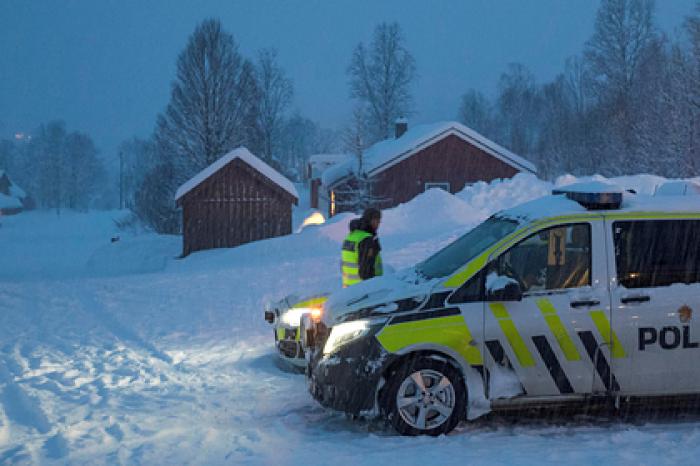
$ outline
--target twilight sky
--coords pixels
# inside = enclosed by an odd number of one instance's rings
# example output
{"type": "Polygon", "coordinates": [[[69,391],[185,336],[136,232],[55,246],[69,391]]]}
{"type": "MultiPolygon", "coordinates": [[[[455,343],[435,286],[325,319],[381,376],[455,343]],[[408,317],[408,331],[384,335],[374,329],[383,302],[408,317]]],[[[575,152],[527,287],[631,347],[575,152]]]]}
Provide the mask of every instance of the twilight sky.
{"type": "MultiPolygon", "coordinates": [[[[354,46],[360,41],[369,42],[374,26],[381,21],[399,21],[417,63],[418,77],[414,87],[416,113],[408,124],[455,118],[461,93],[472,87],[492,95],[499,76],[509,62],[521,62],[530,68],[541,82],[561,71],[566,57],[580,53],[592,30],[598,0],[390,0],[311,0],[307,1],[233,0],[0,0],[0,138],[10,137],[16,132],[31,132],[38,124],[57,118],[65,119],[69,129],[90,133],[106,159],[113,159],[118,143],[134,135],[145,137],[151,133],[156,116],[167,104],[177,56],[197,23],[206,17],[218,17],[239,44],[243,54],[252,57],[259,48],[272,47],[278,49],[280,62],[296,86],[293,108],[328,127],[342,126],[350,114],[346,69],[354,46]]],[[[671,36],[691,10],[696,0],[656,0],[657,24],[671,36]]]]}

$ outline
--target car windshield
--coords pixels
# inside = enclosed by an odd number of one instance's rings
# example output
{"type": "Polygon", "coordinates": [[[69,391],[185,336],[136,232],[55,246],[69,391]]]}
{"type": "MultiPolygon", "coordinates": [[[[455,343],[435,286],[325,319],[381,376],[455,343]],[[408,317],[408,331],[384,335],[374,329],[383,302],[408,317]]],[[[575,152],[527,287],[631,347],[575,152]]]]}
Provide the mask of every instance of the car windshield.
{"type": "Polygon", "coordinates": [[[516,229],[517,221],[496,217],[491,217],[424,261],[416,265],[416,270],[419,274],[428,279],[443,277],[449,275],[492,245],[516,229]]]}

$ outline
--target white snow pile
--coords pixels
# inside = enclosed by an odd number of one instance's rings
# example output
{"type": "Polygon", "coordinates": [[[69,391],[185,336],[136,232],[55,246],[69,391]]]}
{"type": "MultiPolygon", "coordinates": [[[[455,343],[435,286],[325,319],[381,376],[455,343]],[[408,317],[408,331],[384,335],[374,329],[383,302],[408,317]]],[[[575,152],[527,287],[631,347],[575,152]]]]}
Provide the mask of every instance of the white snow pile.
{"type": "MultiPolygon", "coordinates": [[[[522,422],[513,426],[481,422],[464,425],[446,438],[402,438],[372,423],[354,421],[321,408],[308,394],[304,376],[280,369],[274,352],[272,331],[261,315],[265,302],[310,289],[338,289],[340,284],[339,248],[352,214],[342,215],[300,233],[228,249],[198,252],[180,260],[181,238],[118,230],[115,223],[124,212],[30,212],[0,219],[0,464],[379,464],[398,461],[404,464],[533,463],[694,463],[700,451],[700,423],[594,425],[586,421],[556,425],[522,422]]],[[[508,180],[471,186],[455,196],[433,189],[408,203],[386,211],[380,231],[385,262],[400,268],[415,264],[496,211],[550,192],[552,185],[524,175],[508,180]]],[[[617,184],[653,193],[660,178],[640,176],[611,180],[617,184]]],[[[509,396],[518,388],[510,373],[503,373],[492,396],[509,396]]],[[[568,176],[557,180],[556,185],[578,181],[568,176]]]]}

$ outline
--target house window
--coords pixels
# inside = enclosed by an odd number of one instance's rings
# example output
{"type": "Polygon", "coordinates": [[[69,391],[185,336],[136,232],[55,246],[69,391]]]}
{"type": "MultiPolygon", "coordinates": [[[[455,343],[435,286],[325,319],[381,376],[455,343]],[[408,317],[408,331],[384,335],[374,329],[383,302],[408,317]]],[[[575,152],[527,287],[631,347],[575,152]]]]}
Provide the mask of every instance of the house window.
{"type": "Polygon", "coordinates": [[[425,184],[424,190],[426,191],[433,188],[437,188],[445,190],[446,192],[450,192],[450,183],[448,182],[429,182],[425,184]]]}

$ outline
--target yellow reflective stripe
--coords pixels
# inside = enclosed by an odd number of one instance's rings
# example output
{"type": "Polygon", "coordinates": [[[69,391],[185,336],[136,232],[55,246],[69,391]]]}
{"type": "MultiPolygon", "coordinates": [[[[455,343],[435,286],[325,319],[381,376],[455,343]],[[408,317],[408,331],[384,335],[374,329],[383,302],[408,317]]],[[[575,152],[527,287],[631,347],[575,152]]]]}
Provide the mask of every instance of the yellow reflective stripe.
{"type": "Polygon", "coordinates": [[[320,296],[322,297],[317,297],[301,302],[298,303],[293,306],[293,308],[297,308],[314,307],[319,306],[323,304],[328,300],[328,296],[320,296]]]}
{"type": "Polygon", "coordinates": [[[442,286],[448,288],[459,287],[479,271],[485,264],[491,252],[490,249],[468,263],[466,267],[460,270],[445,281],[442,286]]]}
{"type": "Polygon", "coordinates": [[[501,303],[490,303],[489,306],[494,316],[498,321],[499,325],[513,350],[521,366],[526,367],[531,367],[536,365],[533,357],[512,321],[506,307],[501,303]]]}
{"type": "Polygon", "coordinates": [[[459,315],[396,324],[387,326],[377,335],[377,339],[386,350],[394,353],[406,347],[416,344],[430,343],[447,347],[453,349],[459,354],[471,365],[483,365],[483,358],[478,346],[473,346],[472,334],[467,326],[463,316],[459,315]]]}
{"type": "Polygon", "coordinates": [[[285,337],[285,328],[279,327],[277,327],[276,332],[278,341],[281,340],[283,340],[285,337]]]}
{"type": "Polygon", "coordinates": [[[604,311],[600,310],[595,311],[591,311],[590,314],[593,321],[606,344],[611,348],[611,354],[613,358],[626,358],[626,353],[611,325],[604,311]]]}
{"type": "Polygon", "coordinates": [[[618,213],[611,213],[605,214],[605,219],[616,220],[623,220],[627,219],[631,220],[638,219],[660,219],[658,220],[667,219],[696,219],[700,218],[700,213],[696,212],[622,212],[618,213]]]}
{"type": "Polygon", "coordinates": [[[548,299],[543,298],[536,301],[538,307],[542,313],[546,322],[559,345],[567,360],[572,361],[576,361],[581,359],[581,356],[557,313],[556,309],[548,299]]]}

